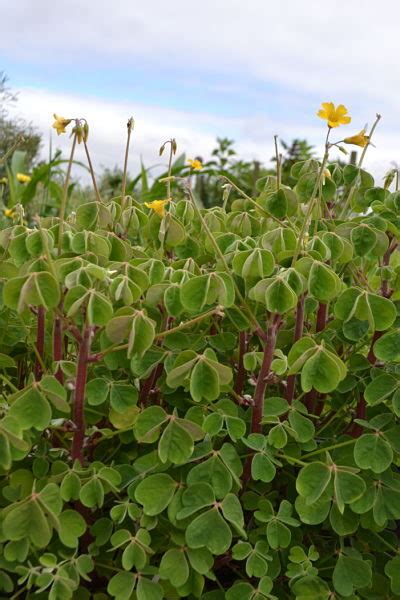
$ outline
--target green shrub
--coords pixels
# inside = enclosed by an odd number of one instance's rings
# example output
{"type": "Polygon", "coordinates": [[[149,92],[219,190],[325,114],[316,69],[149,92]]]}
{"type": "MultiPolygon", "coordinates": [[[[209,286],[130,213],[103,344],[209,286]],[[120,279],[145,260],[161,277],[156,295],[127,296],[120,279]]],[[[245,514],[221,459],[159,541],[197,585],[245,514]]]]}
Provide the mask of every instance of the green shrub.
{"type": "Polygon", "coordinates": [[[360,167],[329,164],[330,142],[322,162],[312,159],[292,165],[293,188],[281,184],[279,159],[277,174],[258,181],[254,199],[233,186],[223,208],[200,209],[185,179],[166,180],[167,187],[182,185],[187,198],[174,202],[173,197],[145,206],[129,196],[84,203],[65,220],[45,216],[28,228],[19,209],[15,223],[0,232],[1,261],[0,372],[2,398],[0,428],[0,545],[0,590],[3,598],[154,600],[185,598],[228,600],[362,598],[400,598],[400,561],[396,520],[400,519],[400,395],[399,262],[400,194],[374,185],[373,177],[360,167]]]}

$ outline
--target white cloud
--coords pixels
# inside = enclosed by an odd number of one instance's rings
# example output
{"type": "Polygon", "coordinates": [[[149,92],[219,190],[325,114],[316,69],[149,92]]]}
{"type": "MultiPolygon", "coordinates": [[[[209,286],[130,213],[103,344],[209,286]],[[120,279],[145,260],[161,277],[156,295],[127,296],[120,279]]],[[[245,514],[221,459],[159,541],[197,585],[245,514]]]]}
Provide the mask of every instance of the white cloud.
{"type": "MultiPolygon", "coordinates": [[[[264,114],[246,117],[224,118],[211,114],[167,109],[156,105],[152,106],[120,101],[102,100],[93,97],[59,93],[43,90],[26,88],[21,90],[18,104],[14,110],[35,124],[44,136],[43,157],[48,155],[47,141],[51,132],[54,147],[59,147],[66,156],[71,142],[67,135],[57,136],[51,126],[54,112],[67,117],[85,117],[90,125],[89,143],[95,167],[98,171],[104,166],[110,167],[122,165],[125,143],[126,121],[132,115],[135,120],[135,128],[131,148],[130,169],[134,172],[138,169],[141,156],[146,166],[159,164],[168,160],[164,156],[160,159],[158,152],[160,146],[167,138],[176,137],[178,144],[178,153],[184,152],[189,156],[201,155],[208,159],[217,135],[232,137],[236,142],[235,147],[240,157],[247,160],[254,159],[268,162],[273,153],[273,134],[279,134],[282,139],[289,141],[295,137],[306,138],[322,152],[321,142],[324,135],[324,124],[316,119],[315,125],[308,126],[289,120],[279,123],[264,114]]],[[[379,178],[386,171],[392,160],[400,159],[396,135],[388,132],[383,122],[376,136],[377,148],[370,148],[366,164],[379,178]]],[[[85,162],[84,151],[80,148],[76,158],[85,162]]],[[[80,171],[81,176],[85,179],[85,173],[80,171]]]]}
{"type": "Polygon", "coordinates": [[[129,78],[129,66],[147,65],[156,69],[204,69],[228,75],[233,81],[245,74],[264,81],[282,84],[294,91],[318,92],[328,99],[339,93],[356,98],[361,105],[367,96],[377,109],[396,104],[400,86],[400,78],[394,62],[398,54],[398,22],[400,11],[398,0],[380,0],[379,5],[367,0],[333,0],[323,3],[318,0],[282,0],[275,2],[268,0],[208,0],[192,5],[185,0],[148,0],[139,4],[128,0],[90,2],[82,0],[15,0],[5,8],[7,26],[2,29],[0,48],[6,56],[56,65],[74,62],[78,70],[82,64],[109,69],[117,65],[128,67],[125,75],[129,78]]]}

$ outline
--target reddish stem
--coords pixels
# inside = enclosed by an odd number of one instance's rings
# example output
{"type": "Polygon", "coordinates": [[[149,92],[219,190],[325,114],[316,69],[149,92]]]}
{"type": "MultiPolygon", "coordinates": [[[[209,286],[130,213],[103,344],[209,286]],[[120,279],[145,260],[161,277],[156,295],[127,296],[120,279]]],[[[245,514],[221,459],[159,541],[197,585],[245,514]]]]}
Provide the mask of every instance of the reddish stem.
{"type": "Polygon", "coordinates": [[[82,465],[83,461],[83,445],[85,429],[84,411],[85,391],[87,375],[88,358],[89,358],[93,332],[93,328],[89,326],[85,326],[83,333],[82,340],[79,347],[78,358],[77,372],[74,399],[74,418],[75,428],[72,445],[71,456],[73,460],[78,460],[82,465]]]}
{"type": "MultiPolygon", "coordinates": [[[[301,295],[298,301],[297,305],[295,327],[294,335],[293,339],[293,343],[297,342],[302,336],[303,332],[304,322],[304,314],[305,296],[301,295]]],[[[296,375],[290,375],[287,380],[287,386],[285,394],[285,398],[290,404],[293,402],[295,387],[296,375]]]]}
{"type": "MultiPolygon", "coordinates": [[[[253,398],[253,404],[251,433],[261,433],[262,429],[262,419],[263,415],[265,391],[268,384],[268,378],[270,374],[270,369],[276,344],[277,332],[281,324],[281,320],[280,315],[275,314],[271,324],[268,328],[266,336],[266,341],[264,347],[262,364],[258,375],[255,392],[253,398]]],[[[246,485],[251,476],[251,468],[253,455],[251,451],[247,457],[242,476],[243,485],[246,485]]]]}
{"type": "Polygon", "coordinates": [[[317,314],[316,327],[316,331],[317,333],[322,331],[325,329],[327,321],[327,311],[328,305],[320,302],[319,305],[317,314]]]}
{"type": "Polygon", "coordinates": [[[269,326],[267,332],[267,340],[264,347],[263,358],[262,364],[258,375],[256,387],[253,399],[254,403],[252,415],[252,433],[257,433],[261,432],[262,427],[261,423],[263,415],[264,400],[265,392],[267,386],[270,369],[276,344],[277,333],[280,323],[280,319],[279,315],[275,315],[272,325],[269,326]]]}
{"type": "MultiPolygon", "coordinates": [[[[43,359],[44,355],[45,328],[45,310],[43,306],[40,306],[37,311],[37,327],[36,348],[40,357],[43,359]]],[[[34,369],[34,376],[37,381],[42,377],[43,371],[41,364],[37,357],[36,359],[34,369]]]]}
{"type": "MultiPolygon", "coordinates": [[[[63,357],[63,332],[62,321],[60,317],[56,316],[54,321],[53,336],[53,360],[56,362],[62,361],[63,357]]],[[[58,365],[55,375],[56,379],[63,385],[64,379],[62,369],[58,365]]]]}
{"type": "Polygon", "coordinates": [[[247,350],[247,336],[246,332],[242,331],[239,334],[239,349],[238,366],[234,389],[236,393],[240,396],[243,392],[244,384],[246,375],[246,371],[244,367],[244,363],[243,359],[245,354],[247,350]]]}

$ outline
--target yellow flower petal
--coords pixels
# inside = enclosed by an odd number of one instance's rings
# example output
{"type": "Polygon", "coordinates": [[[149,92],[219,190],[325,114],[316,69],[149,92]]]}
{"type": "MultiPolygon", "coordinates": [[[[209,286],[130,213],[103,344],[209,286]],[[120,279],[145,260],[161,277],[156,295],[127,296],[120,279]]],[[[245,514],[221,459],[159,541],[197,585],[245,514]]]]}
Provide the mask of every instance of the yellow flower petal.
{"type": "Polygon", "coordinates": [[[363,148],[369,144],[369,136],[365,136],[365,129],[362,129],[359,133],[353,136],[347,137],[343,139],[344,143],[349,144],[355,145],[359,146],[363,148]]]}
{"type": "Polygon", "coordinates": [[[28,183],[31,181],[31,177],[28,175],[21,173],[17,173],[16,176],[17,181],[18,181],[21,183],[28,183]]]}
{"type": "Polygon", "coordinates": [[[55,120],[52,126],[56,130],[58,135],[62,134],[60,133],[65,133],[66,129],[67,126],[71,123],[72,119],[67,119],[62,117],[55,114],[54,113],[54,118],[55,120]]]}
{"type": "Polygon", "coordinates": [[[322,108],[317,112],[317,116],[327,121],[329,127],[333,128],[345,124],[350,123],[351,119],[351,116],[346,116],[348,112],[347,108],[341,103],[336,109],[335,106],[332,102],[322,102],[322,108]]]}
{"type": "Polygon", "coordinates": [[[191,168],[195,170],[202,170],[203,166],[201,161],[197,159],[188,159],[188,161],[187,161],[191,168]]]}
{"type": "Polygon", "coordinates": [[[144,205],[148,208],[152,210],[160,216],[163,217],[165,214],[165,209],[166,203],[167,205],[170,200],[168,199],[164,199],[166,200],[155,200],[151,202],[145,202],[144,205]]]}

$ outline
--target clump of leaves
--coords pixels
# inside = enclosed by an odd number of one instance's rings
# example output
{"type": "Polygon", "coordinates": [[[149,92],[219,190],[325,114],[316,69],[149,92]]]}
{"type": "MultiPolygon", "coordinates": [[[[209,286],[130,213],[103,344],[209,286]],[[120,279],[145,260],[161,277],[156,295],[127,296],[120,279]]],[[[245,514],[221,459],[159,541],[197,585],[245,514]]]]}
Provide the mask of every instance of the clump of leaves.
{"type": "Polygon", "coordinates": [[[295,163],[289,172],[295,186],[282,185],[279,173],[258,180],[254,198],[245,197],[237,188],[231,190],[231,208],[199,209],[190,187],[181,179],[183,193],[158,212],[129,196],[85,202],[61,224],[56,217],[43,217],[30,228],[21,219],[0,232],[1,264],[0,356],[1,406],[0,433],[0,588],[2,597],[77,599],[154,600],[186,598],[210,600],[369,598],[400,598],[398,527],[400,516],[400,377],[399,261],[400,209],[399,192],[375,186],[372,176],[360,167],[330,165],[326,155],[322,163],[313,159],[295,163]]]}

